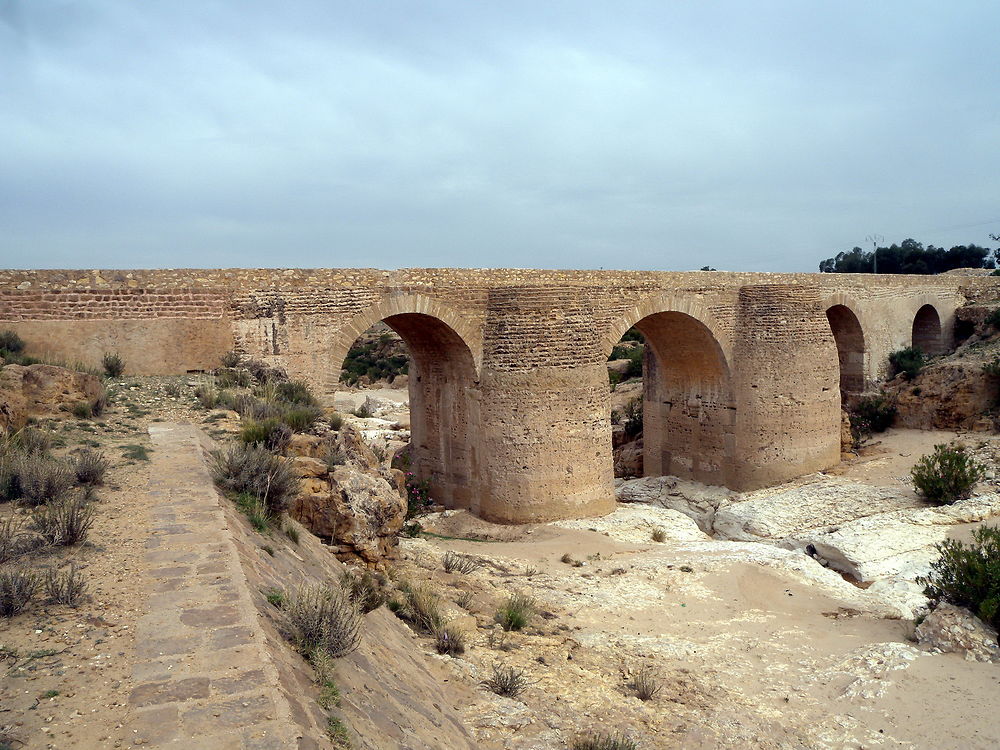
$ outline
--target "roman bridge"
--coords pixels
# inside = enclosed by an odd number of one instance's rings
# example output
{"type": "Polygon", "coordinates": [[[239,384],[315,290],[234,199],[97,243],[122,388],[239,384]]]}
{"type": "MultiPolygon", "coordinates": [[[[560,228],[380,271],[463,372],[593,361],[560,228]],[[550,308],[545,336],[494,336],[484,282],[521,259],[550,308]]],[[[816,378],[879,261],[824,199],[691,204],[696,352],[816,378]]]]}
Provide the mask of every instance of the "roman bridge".
{"type": "Polygon", "coordinates": [[[756,488],[829,467],[839,462],[842,395],[860,392],[884,376],[889,352],[912,344],[934,354],[950,346],[956,309],[969,301],[1000,299],[1000,278],[976,276],[888,276],[821,274],[413,269],[386,271],[366,269],[272,270],[274,269],[71,271],[0,271],[0,329],[13,328],[30,344],[28,352],[97,364],[105,351],[119,351],[132,374],[169,374],[213,369],[229,349],[274,363],[329,397],[336,390],[343,361],[356,336],[382,320],[403,336],[412,354],[409,382],[414,466],[431,481],[434,498],[500,522],[521,522],[599,514],[613,507],[613,470],[607,358],[622,334],[635,325],[647,339],[643,403],[645,467],[648,474],[671,474],[739,489],[756,488]]]}

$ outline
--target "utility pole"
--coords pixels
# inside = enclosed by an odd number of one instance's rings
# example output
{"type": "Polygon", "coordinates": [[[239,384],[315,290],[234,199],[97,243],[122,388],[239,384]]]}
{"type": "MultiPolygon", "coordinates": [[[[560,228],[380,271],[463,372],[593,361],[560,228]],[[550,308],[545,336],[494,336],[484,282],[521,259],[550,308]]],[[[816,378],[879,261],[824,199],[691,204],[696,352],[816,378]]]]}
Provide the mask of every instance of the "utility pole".
{"type": "Polygon", "coordinates": [[[866,241],[871,241],[873,244],[873,273],[877,275],[877,256],[878,242],[884,242],[884,236],[876,234],[871,234],[866,236],[866,241]]]}

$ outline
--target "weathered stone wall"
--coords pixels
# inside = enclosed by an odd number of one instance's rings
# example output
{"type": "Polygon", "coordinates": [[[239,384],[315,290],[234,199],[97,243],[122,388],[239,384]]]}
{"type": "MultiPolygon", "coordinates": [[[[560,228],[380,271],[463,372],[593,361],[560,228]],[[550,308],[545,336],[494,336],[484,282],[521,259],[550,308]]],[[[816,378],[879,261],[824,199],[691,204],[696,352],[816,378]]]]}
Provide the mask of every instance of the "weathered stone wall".
{"type": "Polygon", "coordinates": [[[410,378],[416,469],[430,479],[438,498],[500,521],[539,520],[603,512],[613,505],[608,383],[603,361],[627,328],[637,324],[650,340],[645,408],[647,470],[673,473],[736,487],[753,487],[829,466],[838,459],[840,364],[850,365],[848,392],[869,387],[885,374],[888,354],[918,339],[926,347],[950,345],[955,310],[968,300],[989,301],[1000,298],[1000,278],[950,275],[933,277],[852,275],[440,269],[231,269],[223,270],[73,271],[0,271],[0,327],[18,330],[32,352],[96,365],[105,351],[119,351],[133,373],[174,373],[212,368],[229,347],[281,366],[328,395],[335,391],[344,357],[354,339],[373,323],[386,319],[414,351],[414,377],[410,378]],[[849,335],[826,313],[835,306],[855,317],[859,327],[849,335]]]}

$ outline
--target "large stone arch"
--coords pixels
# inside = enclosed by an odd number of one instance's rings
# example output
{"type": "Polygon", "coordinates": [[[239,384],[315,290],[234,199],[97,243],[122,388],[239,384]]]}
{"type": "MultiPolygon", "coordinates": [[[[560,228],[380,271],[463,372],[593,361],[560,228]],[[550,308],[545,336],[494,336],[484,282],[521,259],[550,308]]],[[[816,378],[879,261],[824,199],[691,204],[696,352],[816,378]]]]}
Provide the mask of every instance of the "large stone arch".
{"type": "Polygon", "coordinates": [[[393,295],[354,316],[339,332],[329,350],[330,368],[336,378],[353,341],[375,323],[384,322],[404,339],[411,355],[408,384],[411,420],[410,469],[418,479],[429,481],[432,498],[448,507],[470,508],[478,513],[479,458],[477,448],[479,425],[478,383],[481,352],[480,334],[462,317],[438,301],[421,295],[393,295]]]}
{"type": "Polygon", "coordinates": [[[865,390],[867,378],[868,356],[868,348],[860,305],[851,297],[841,292],[829,296],[822,304],[838,351],[839,381],[842,401],[865,390]]]}
{"type": "Polygon", "coordinates": [[[720,338],[723,334],[713,317],[699,303],[662,298],[644,303],[631,310],[613,326],[609,338],[607,352],[629,328],[634,326],[642,333],[646,343],[643,365],[643,473],[648,476],[673,475],[719,485],[731,484],[734,479],[736,402],[728,355],[720,338]]]}

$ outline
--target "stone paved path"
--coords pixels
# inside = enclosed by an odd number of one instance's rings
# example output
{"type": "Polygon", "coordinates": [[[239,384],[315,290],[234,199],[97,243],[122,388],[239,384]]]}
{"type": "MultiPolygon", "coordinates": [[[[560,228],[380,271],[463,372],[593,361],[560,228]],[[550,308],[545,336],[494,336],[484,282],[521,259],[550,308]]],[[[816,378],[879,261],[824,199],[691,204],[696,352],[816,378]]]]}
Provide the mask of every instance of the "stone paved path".
{"type": "Polygon", "coordinates": [[[154,446],[148,495],[153,523],[145,557],[149,571],[141,582],[148,595],[147,614],[139,621],[137,633],[137,662],[132,673],[136,684],[130,696],[135,744],[144,747],[201,748],[221,750],[232,748],[279,749],[300,748],[300,733],[291,719],[291,708],[279,689],[278,672],[268,651],[240,568],[236,551],[202,455],[196,426],[158,422],[149,428],[154,446]]]}

